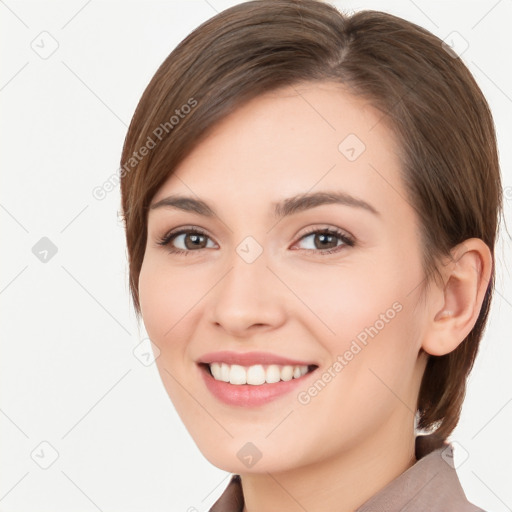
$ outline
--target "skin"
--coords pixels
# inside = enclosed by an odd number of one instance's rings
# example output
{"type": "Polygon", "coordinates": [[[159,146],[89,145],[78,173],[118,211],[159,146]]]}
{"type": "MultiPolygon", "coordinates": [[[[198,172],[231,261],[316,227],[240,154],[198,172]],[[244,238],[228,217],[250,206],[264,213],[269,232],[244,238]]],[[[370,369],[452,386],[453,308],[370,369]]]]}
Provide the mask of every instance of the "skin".
{"type": "Polygon", "coordinates": [[[479,239],[470,239],[453,249],[454,260],[441,265],[443,281],[425,289],[418,221],[399,176],[398,143],[380,113],[336,83],[324,82],[285,88],[256,98],[229,115],[182,162],[153,198],[152,204],[174,193],[206,200],[217,214],[211,218],[170,208],[151,209],[148,218],[148,238],[139,284],[141,311],[149,337],[161,351],[156,363],[165,387],[184,424],[206,458],[220,469],[241,474],[246,511],[353,511],[414,463],[414,416],[419,387],[429,353],[439,355],[456,349],[476,322],[490,273],[491,257],[487,246],[479,239]],[[196,362],[204,353],[220,350],[264,351],[315,363],[320,367],[298,391],[307,390],[351,345],[352,341],[398,301],[401,309],[307,405],[299,402],[295,391],[259,407],[236,407],[219,402],[206,388],[196,362]],[[272,215],[272,203],[300,193],[342,190],[371,204],[379,214],[348,205],[326,204],[277,220],[272,215]],[[199,249],[183,234],[170,243],[190,253],[186,255],[174,254],[156,242],[172,228],[196,226],[208,232],[199,249]],[[326,255],[318,235],[303,236],[309,228],[338,228],[355,238],[355,246],[344,245],[336,236],[328,247],[340,250],[326,255]],[[348,134],[355,134],[367,148],[352,162],[337,147],[348,134]],[[254,238],[264,252],[249,264],[235,250],[248,235],[254,238]],[[249,469],[236,454],[248,442],[252,442],[263,456],[249,469]]]}

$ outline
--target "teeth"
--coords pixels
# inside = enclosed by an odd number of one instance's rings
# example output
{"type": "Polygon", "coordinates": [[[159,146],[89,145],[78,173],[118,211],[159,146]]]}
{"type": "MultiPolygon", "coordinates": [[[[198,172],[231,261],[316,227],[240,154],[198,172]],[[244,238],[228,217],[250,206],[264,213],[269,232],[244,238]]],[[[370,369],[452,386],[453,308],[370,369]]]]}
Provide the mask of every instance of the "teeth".
{"type": "Polygon", "coordinates": [[[268,365],[266,368],[262,365],[255,365],[248,367],[234,364],[230,365],[216,362],[209,365],[213,377],[217,380],[237,385],[249,384],[252,385],[260,385],[266,383],[275,383],[281,381],[287,381],[299,378],[308,372],[308,365],[299,366],[283,365],[285,366],[275,365],[268,365]]]}

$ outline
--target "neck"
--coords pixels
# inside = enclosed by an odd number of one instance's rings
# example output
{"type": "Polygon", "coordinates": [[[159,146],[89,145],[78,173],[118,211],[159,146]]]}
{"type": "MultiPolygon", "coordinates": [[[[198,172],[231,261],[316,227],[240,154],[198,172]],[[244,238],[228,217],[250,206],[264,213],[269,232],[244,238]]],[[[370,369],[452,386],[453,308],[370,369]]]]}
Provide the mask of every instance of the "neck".
{"type": "Polygon", "coordinates": [[[414,428],[397,429],[395,424],[393,429],[380,429],[371,437],[366,438],[363,443],[315,463],[285,471],[254,474],[242,474],[242,486],[245,504],[242,512],[252,512],[278,510],[282,512],[315,512],[329,510],[335,510],[341,512],[353,512],[365,502],[415,463],[415,437],[414,428]]]}

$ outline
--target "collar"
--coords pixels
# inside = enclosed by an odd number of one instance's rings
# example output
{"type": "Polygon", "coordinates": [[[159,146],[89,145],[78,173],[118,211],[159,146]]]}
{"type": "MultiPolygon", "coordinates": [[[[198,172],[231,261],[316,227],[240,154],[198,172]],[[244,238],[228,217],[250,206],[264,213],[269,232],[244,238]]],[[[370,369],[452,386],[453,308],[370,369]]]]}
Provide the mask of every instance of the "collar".
{"type": "MultiPolygon", "coordinates": [[[[467,500],[454,467],[453,446],[433,434],[417,436],[415,440],[415,454],[417,462],[379,491],[355,511],[360,512],[429,512],[433,510],[449,510],[453,512],[485,512],[480,508],[476,507],[467,500]]],[[[241,481],[241,475],[233,474],[227,487],[208,512],[242,512],[244,503],[241,481]]]]}

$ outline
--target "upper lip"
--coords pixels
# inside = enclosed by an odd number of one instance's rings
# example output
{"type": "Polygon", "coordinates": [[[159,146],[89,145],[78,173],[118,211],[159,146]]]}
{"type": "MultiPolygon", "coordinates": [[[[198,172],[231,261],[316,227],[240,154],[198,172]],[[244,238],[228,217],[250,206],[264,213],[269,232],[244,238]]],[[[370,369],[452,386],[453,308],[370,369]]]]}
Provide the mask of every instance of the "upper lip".
{"type": "Polygon", "coordinates": [[[244,353],[228,351],[220,351],[205,354],[199,358],[197,362],[207,364],[214,362],[232,364],[237,364],[243,366],[248,366],[260,364],[272,364],[298,366],[308,366],[314,364],[314,363],[296,360],[270,353],[264,352],[246,352],[244,353]]]}

